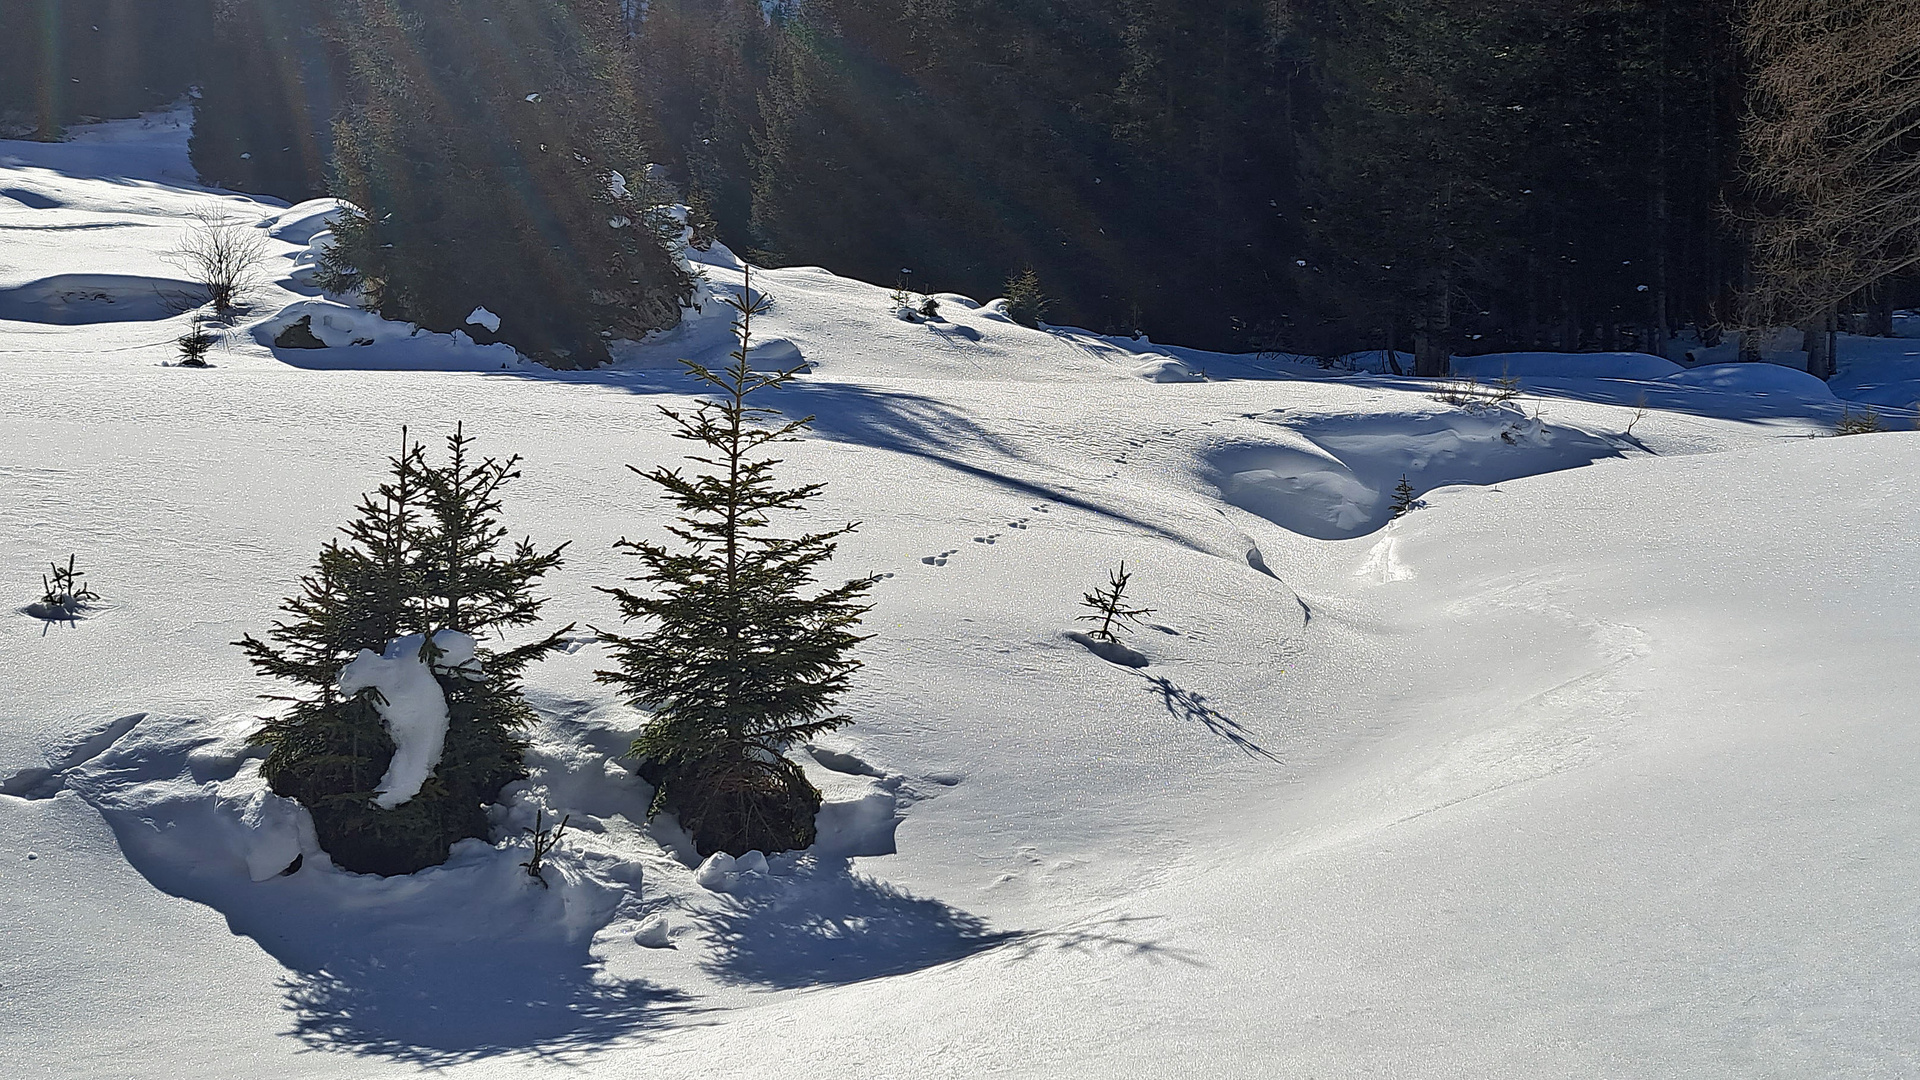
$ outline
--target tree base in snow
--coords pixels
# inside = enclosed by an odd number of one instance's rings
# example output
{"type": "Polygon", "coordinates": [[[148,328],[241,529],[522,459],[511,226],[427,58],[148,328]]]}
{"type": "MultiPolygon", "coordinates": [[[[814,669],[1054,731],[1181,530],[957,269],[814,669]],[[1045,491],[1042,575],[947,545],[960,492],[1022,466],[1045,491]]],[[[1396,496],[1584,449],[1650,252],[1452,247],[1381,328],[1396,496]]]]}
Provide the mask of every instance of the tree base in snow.
{"type": "Polygon", "coordinates": [[[502,786],[524,775],[523,742],[498,723],[477,723],[456,690],[443,754],[436,772],[413,798],[389,810],[375,806],[375,788],[390,764],[395,746],[371,704],[351,699],[327,705],[304,703],[269,725],[258,738],[273,748],[261,770],[274,793],[293,799],[309,810],[320,846],[338,866],[349,871],[387,876],[403,875],[446,862],[452,843],[489,836],[485,805],[495,800],[502,786]]]}
{"type": "Polygon", "coordinates": [[[737,857],[753,850],[768,854],[811,847],[816,837],[815,819],[823,797],[793,762],[730,758],[698,762],[676,768],[643,768],[642,775],[660,786],[664,808],[672,812],[693,839],[696,851],[703,858],[721,850],[737,857]]]}

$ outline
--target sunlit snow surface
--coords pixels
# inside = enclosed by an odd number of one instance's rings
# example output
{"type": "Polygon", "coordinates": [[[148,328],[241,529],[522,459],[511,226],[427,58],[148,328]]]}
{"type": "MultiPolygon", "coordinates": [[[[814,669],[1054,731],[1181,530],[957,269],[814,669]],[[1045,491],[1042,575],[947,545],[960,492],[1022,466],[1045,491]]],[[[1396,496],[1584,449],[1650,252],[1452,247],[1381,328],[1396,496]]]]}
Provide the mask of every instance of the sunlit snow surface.
{"type": "MultiPolygon", "coordinates": [[[[248,736],[278,704],[229,642],[261,631],[410,428],[426,439],[462,420],[486,452],[527,458],[506,505],[513,534],[574,543],[551,583],[553,620],[612,625],[605,586],[632,572],[612,541],[666,535],[658,494],[623,466],[673,464],[684,449],[656,408],[690,402],[678,359],[720,360],[729,344],[719,304],[599,372],[555,376],[457,336],[342,321],[372,343],[274,353],[257,332],[290,305],[329,303],[299,284],[325,219],[194,188],[166,117],[109,126],[69,145],[0,144],[0,585],[15,590],[0,631],[0,1060],[17,1077],[526,1075],[651,1077],[1904,1076],[1920,1069],[1920,671],[1920,434],[1817,439],[1850,405],[1792,372],[1509,357],[1522,399],[1479,411],[1433,400],[1426,384],[1011,324],[995,306],[942,295],[939,323],[895,319],[886,290],[804,268],[759,272],[761,361],[812,370],[772,402],[816,419],[814,438],[783,448],[782,479],[829,484],[800,527],[860,522],[831,571],[880,575],[845,730],[796,755],[829,798],[814,852],[702,866],[671,821],[644,822],[648,791],[620,756],[643,719],[591,679],[608,657],[590,642],[532,669],[533,773],[496,811],[495,842],[465,841],[445,866],[386,881],[332,869],[303,817],[266,793],[248,736]],[[278,277],[200,371],[164,367],[190,317],[124,282],[179,280],[164,258],[189,213],[214,201],[264,222],[278,277]],[[1126,641],[1146,665],[1110,664],[1072,639],[1079,599],[1124,558],[1145,621],[1126,641]],[[24,615],[45,563],[72,551],[102,598],[84,621],[48,624],[24,615]],[[521,867],[538,810],[572,819],[539,884],[521,867]],[[1389,518],[1403,475],[1425,506],[1389,518]]],[[[1890,426],[1920,365],[1890,340],[1833,384],[1879,404],[1890,426]]],[[[698,254],[711,291],[740,288],[738,264],[721,249],[698,254]]]]}

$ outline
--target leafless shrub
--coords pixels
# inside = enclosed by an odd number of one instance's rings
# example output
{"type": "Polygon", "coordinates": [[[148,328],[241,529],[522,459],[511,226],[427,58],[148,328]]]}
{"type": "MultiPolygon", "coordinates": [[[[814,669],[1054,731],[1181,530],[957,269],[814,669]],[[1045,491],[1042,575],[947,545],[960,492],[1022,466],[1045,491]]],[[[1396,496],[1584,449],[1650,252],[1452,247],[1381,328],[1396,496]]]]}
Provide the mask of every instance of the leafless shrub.
{"type": "MultiPolygon", "coordinates": [[[[1854,293],[1920,262],[1920,47],[1920,0],[1753,0],[1741,6],[1739,35],[1750,64],[1748,107],[1742,137],[1751,206],[1748,215],[1755,274],[1744,298],[1743,320],[1748,326],[1801,325],[1831,337],[1835,305],[1854,293]]],[[[1831,375],[1831,358],[1822,355],[1816,374],[1831,375]]]]}
{"type": "Polygon", "coordinates": [[[241,307],[248,292],[258,284],[260,269],[269,254],[268,236],[248,223],[215,207],[194,212],[193,223],[179,247],[165,253],[167,260],[187,273],[202,287],[215,313],[222,316],[231,315],[241,307]]]}

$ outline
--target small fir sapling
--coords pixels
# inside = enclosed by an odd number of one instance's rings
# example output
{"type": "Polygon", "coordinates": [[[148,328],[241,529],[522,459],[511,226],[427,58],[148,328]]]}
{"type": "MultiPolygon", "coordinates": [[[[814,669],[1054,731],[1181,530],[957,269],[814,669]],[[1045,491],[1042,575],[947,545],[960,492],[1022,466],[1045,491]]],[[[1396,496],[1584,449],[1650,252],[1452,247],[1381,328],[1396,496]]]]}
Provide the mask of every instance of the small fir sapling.
{"type": "Polygon", "coordinates": [[[43,596],[24,609],[24,613],[48,622],[73,622],[93,603],[101,598],[84,582],[84,573],[77,569],[76,556],[70,554],[68,562],[64,567],[56,562],[50,563],[50,571],[42,574],[43,596]]]}
{"type": "Polygon", "coordinates": [[[499,521],[501,489],[520,477],[519,458],[474,460],[470,437],[456,427],[445,464],[432,464],[403,428],[401,452],[388,460],[392,476],[362,500],[342,539],[329,542],[264,641],[248,636],[238,643],[259,672],[303,687],[305,692],[254,734],[254,742],[270,751],[260,770],[274,792],[308,807],[321,845],[338,865],[358,873],[403,874],[445,861],[452,842],[488,834],[485,805],[494,801],[503,786],[525,776],[523,732],[536,718],[520,694],[519,679],[526,666],[562,646],[571,626],[513,649],[477,648],[473,665],[457,671],[441,665],[437,647],[420,649],[446,704],[447,724],[440,756],[416,794],[387,809],[375,804],[376,793],[397,749],[380,713],[377,687],[342,694],[340,675],[362,650],[381,655],[397,640],[417,633],[430,643],[444,630],[474,638],[537,622],[544,601],[533,594],[537,580],[560,564],[563,546],[542,553],[528,539],[510,545],[499,521]]]}
{"type": "Polygon", "coordinates": [[[903,321],[918,321],[919,313],[914,302],[914,294],[902,283],[889,293],[889,301],[895,316],[903,321]]]}
{"type": "Polygon", "coordinates": [[[101,598],[85,583],[85,573],[77,570],[77,555],[70,554],[68,562],[63,568],[58,562],[50,563],[50,573],[42,575],[43,589],[43,602],[50,606],[66,609],[82,607],[101,598]]]}
{"type": "Polygon", "coordinates": [[[1419,507],[1416,493],[1405,474],[1396,487],[1390,509],[1390,516],[1397,519],[1419,507]]]}
{"type": "Polygon", "coordinates": [[[1042,289],[1037,272],[1031,266],[1009,279],[1004,286],[1006,303],[1005,310],[1008,317],[1020,325],[1036,329],[1053,301],[1042,289]]]}
{"type": "Polygon", "coordinates": [[[686,361],[688,371],[717,392],[689,414],[662,407],[679,438],[697,444],[689,459],[713,470],[692,477],[666,467],[631,470],[655,484],[679,513],[668,529],[676,546],[622,539],[616,547],[640,560],[643,591],[610,588],[624,621],[650,624],[638,635],[601,633],[619,666],[596,674],[651,717],[631,749],[656,792],[652,810],[674,812],[702,855],[803,849],[813,842],[820,794],[784,752],[796,743],[852,722],[832,709],[860,663],[847,654],[864,637],[856,631],[873,578],[858,578],[809,596],[805,591],[853,525],[825,532],[783,535],[770,532],[773,514],[802,509],[825,485],[775,486],[775,459],[761,453],[770,444],[794,441],[813,419],[781,420],[773,408],[748,403],[751,394],[788,383],[800,370],[754,371],[748,361],[752,319],[767,303],[753,294],[749,270],[741,295],[722,299],[735,310],[737,347],[721,370],[686,361]]]}
{"type": "Polygon", "coordinates": [[[1155,610],[1147,608],[1132,608],[1125,606],[1124,594],[1131,577],[1123,560],[1117,570],[1110,572],[1108,586],[1084,594],[1082,605],[1092,609],[1092,614],[1078,616],[1076,620],[1099,623],[1087,636],[1098,641],[1117,642],[1116,629],[1132,632],[1132,624],[1155,610]]]}
{"type": "Polygon", "coordinates": [[[570,815],[565,815],[557,825],[551,828],[544,827],[544,807],[536,811],[536,824],[531,827],[523,827],[522,831],[528,836],[531,848],[530,858],[518,864],[526,869],[528,875],[544,888],[548,888],[549,884],[543,876],[544,860],[558,845],[570,820],[570,815]]]}
{"type": "Polygon", "coordinates": [[[215,336],[206,329],[204,321],[197,312],[192,319],[189,332],[175,340],[181,357],[176,366],[192,368],[204,368],[208,367],[205,357],[215,342],[215,336]]]}
{"type": "Polygon", "coordinates": [[[921,318],[931,320],[939,318],[939,303],[931,294],[923,297],[918,309],[921,318]]]}

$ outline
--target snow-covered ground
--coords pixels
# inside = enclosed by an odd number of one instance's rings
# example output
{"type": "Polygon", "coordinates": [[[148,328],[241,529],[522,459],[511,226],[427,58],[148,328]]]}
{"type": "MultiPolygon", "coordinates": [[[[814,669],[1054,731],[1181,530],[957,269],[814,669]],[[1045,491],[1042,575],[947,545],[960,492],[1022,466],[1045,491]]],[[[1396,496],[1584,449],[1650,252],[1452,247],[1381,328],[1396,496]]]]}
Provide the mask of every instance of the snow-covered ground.
{"type": "MultiPolygon", "coordinates": [[[[678,359],[716,360],[728,344],[718,304],[661,340],[623,347],[616,369],[556,375],[466,340],[382,325],[299,286],[321,219],[193,185],[177,128],[163,117],[106,126],[69,145],[0,144],[0,585],[26,607],[47,562],[73,551],[102,599],[73,623],[0,619],[0,1064],[17,1077],[553,1075],[696,1077],[1909,1076],[1920,1070],[1920,547],[1920,433],[1820,438],[1851,405],[1801,373],[1763,365],[1668,370],[1658,358],[1474,358],[1476,378],[1518,377],[1522,396],[1502,405],[1445,403],[1421,382],[1013,325],[991,305],[943,296],[938,323],[895,319],[886,290],[805,268],[753,273],[770,302],[756,355],[813,369],[776,403],[817,417],[815,437],[785,449],[784,477],[828,480],[814,523],[863,522],[833,564],[837,575],[881,574],[846,729],[798,753],[829,799],[815,852],[698,866],[670,821],[645,822],[646,791],[620,756],[640,718],[591,680],[605,654],[591,642],[531,670],[528,693],[543,716],[527,781],[499,811],[497,843],[465,842],[445,867],[384,881],[332,869],[294,809],[265,792],[244,739],[273,704],[231,641],[262,630],[409,426],[428,438],[462,420],[487,451],[526,456],[509,523],[541,543],[575,542],[552,584],[552,618],[608,626],[619,536],[662,535],[664,504],[623,465],[672,462],[684,451],[655,407],[688,400],[678,359]],[[209,205],[264,223],[276,269],[202,371],[169,367],[191,285],[162,255],[209,205]],[[1111,665],[1070,638],[1079,599],[1124,558],[1149,624],[1130,639],[1146,667],[1111,665]],[[276,351],[265,346],[293,304],[361,345],[276,351]],[[542,888],[518,866],[540,809],[573,821],[542,888]],[[1389,518],[1403,476],[1424,506],[1389,518]]],[[[1894,340],[1835,383],[1901,428],[1920,361],[1894,340]]],[[[704,266],[711,289],[739,289],[739,264],[718,248],[704,266]]]]}

